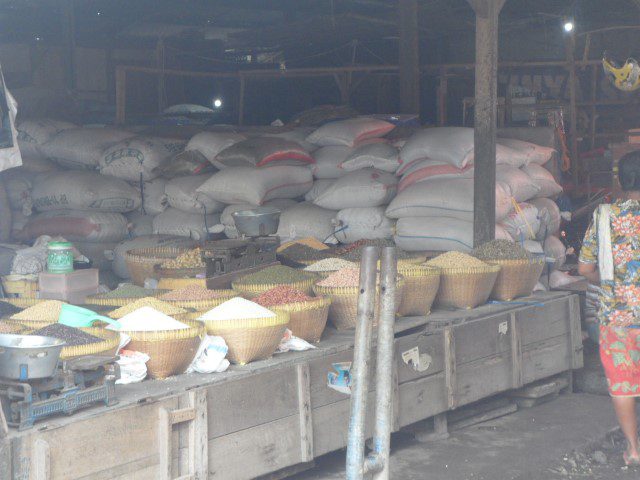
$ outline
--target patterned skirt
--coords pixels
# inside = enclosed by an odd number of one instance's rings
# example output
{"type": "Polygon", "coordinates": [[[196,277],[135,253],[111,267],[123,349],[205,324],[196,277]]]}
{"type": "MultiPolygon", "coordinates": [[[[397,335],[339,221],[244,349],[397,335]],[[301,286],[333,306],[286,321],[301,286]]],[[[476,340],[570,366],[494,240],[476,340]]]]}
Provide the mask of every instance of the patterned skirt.
{"type": "Polygon", "coordinates": [[[640,328],[619,327],[606,325],[600,325],[600,354],[608,385],[610,395],[618,397],[631,397],[640,396],[640,328]]]}

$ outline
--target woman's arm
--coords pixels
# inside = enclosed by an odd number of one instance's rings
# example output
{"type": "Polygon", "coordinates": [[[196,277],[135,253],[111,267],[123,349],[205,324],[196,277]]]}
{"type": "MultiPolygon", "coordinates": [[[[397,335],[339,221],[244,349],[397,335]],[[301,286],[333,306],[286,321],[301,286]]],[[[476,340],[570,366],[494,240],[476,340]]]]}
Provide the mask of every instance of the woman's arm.
{"type": "Polygon", "coordinates": [[[578,270],[579,274],[583,276],[591,283],[596,285],[600,284],[600,278],[598,269],[597,264],[591,263],[585,263],[579,262],[578,266],[578,270]]]}

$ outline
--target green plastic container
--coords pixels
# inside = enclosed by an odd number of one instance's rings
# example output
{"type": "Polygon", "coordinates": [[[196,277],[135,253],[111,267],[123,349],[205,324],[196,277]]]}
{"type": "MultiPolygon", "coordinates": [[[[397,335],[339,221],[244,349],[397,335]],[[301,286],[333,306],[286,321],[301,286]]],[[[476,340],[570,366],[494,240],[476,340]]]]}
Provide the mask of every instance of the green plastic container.
{"type": "Polygon", "coordinates": [[[47,269],[48,272],[57,274],[70,273],[74,271],[73,262],[74,262],[73,247],[72,243],[68,242],[49,242],[48,246],[47,269]]]}

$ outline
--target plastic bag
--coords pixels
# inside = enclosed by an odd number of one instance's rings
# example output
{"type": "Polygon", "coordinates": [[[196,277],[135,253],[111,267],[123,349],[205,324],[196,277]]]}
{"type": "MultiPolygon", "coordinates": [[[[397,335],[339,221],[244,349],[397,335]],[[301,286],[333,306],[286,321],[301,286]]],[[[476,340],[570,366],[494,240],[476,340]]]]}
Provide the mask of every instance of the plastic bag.
{"type": "Polygon", "coordinates": [[[302,339],[294,336],[290,330],[286,329],[282,340],[279,345],[276,353],[282,353],[290,351],[304,351],[306,350],[315,349],[316,347],[302,339]]]}
{"type": "Polygon", "coordinates": [[[206,335],[203,339],[193,361],[186,371],[186,373],[220,373],[225,371],[230,366],[230,362],[225,358],[228,351],[228,347],[223,337],[206,335]]]}
{"type": "Polygon", "coordinates": [[[121,350],[117,362],[120,368],[120,379],[116,380],[116,384],[128,384],[140,382],[146,378],[147,374],[147,368],[146,363],[151,358],[147,355],[138,351],[121,350]]]}

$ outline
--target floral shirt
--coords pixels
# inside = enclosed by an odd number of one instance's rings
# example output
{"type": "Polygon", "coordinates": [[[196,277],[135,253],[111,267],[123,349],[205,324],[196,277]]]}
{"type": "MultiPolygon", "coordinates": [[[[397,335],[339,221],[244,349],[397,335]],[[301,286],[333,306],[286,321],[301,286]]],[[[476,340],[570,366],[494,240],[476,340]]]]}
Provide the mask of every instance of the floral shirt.
{"type": "MultiPolygon", "coordinates": [[[[615,326],[640,325],[640,202],[635,200],[617,201],[611,205],[611,241],[614,265],[614,282],[602,282],[598,318],[601,324],[615,326]]],[[[580,254],[580,262],[585,263],[597,264],[598,249],[597,226],[592,222],[586,232],[580,254]]]]}

